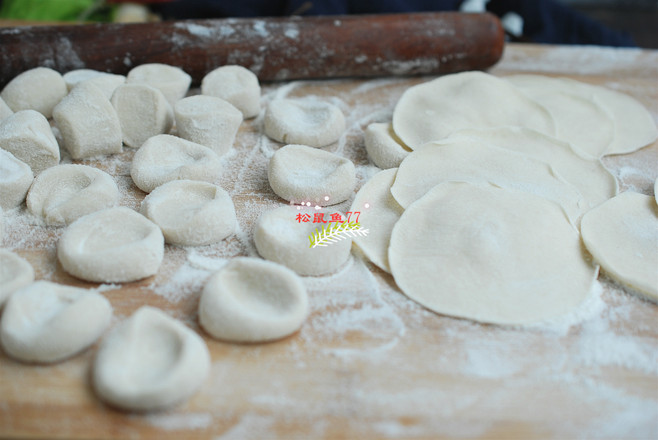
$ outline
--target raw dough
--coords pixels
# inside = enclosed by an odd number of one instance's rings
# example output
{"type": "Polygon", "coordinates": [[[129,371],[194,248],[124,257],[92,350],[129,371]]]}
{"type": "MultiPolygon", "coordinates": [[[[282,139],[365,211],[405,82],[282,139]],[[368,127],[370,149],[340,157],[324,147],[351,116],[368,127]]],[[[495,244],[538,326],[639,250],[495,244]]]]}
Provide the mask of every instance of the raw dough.
{"type": "Polygon", "coordinates": [[[540,197],[522,192],[487,186],[449,182],[437,186],[416,202],[407,208],[393,229],[389,251],[389,263],[396,283],[407,296],[435,312],[495,324],[526,325],[560,317],[574,310],[589,295],[598,271],[585,258],[578,232],[566,219],[559,206],[540,197]]]}
{"type": "Polygon", "coordinates": [[[4,101],[1,97],[0,99],[0,121],[1,121],[14,113],[4,101]]]}
{"type": "Polygon", "coordinates": [[[585,245],[594,258],[611,277],[653,299],[658,301],[658,208],[653,197],[628,191],[615,197],[586,213],[582,218],[581,231],[585,245]]]}
{"type": "Polygon", "coordinates": [[[108,100],[110,100],[117,88],[125,84],[126,80],[126,76],[106,73],[102,73],[101,75],[83,81],[78,84],[89,84],[94,86],[98,88],[108,100]]]}
{"type": "Polygon", "coordinates": [[[4,119],[0,124],[0,147],[5,150],[11,152],[14,156],[30,166],[34,174],[38,174],[42,171],[59,163],[60,159],[60,152],[58,144],[47,120],[42,114],[33,110],[21,110],[4,119]]]}
{"type": "Polygon", "coordinates": [[[154,275],[158,270],[164,256],[164,238],[158,226],[140,214],[126,207],[116,207],[96,212],[82,217],[71,224],[64,230],[57,247],[57,256],[64,270],[77,278],[94,282],[130,282],[154,275]]]}
{"type": "Polygon", "coordinates": [[[376,166],[383,169],[397,168],[405,157],[411,152],[406,148],[395,134],[390,123],[370,123],[364,132],[364,139],[365,147],[369,157],[376,166]]]}
{"type": "Polygon", "coordinates": [[[74,87],[71,91],[53,110],[53,118],[61,134],[63,141],[63,145],[68,151],[73,159],[80,159],[100,155],[117,153],[121,152],[122,140],[120,121],[113,106],[101,90],[92,84],[84,82],[74,87]]]}
{"type": "MultiPolygon", "coordinates": [[[[336,272],[348,259],[351,251],[352,237],[346,236],[341,240],[324,247],[318,246],[311,248],[309,242],[309,236],[324,225],[328,225],[330,223],[299,222],[296,216],[307,214],[312,221],[317,213],[321,211],[293,206],[283,206],[278,208],[264,212],[257,221],[254,230],[254,243],[259,254],[266,259],[286,266],[301,275],[312,275],[317,276],[336,272]]],[[[324,220],[329,221],[331,217],[324,212],[324,220]]],[[[345,220],[345,216],[341,215],[340,219],[345,220]]]]}
{"type": "Polygon", "coordinates": [[[202,79],[201,88],[202,94],[213,96],[226,100],[237,108],[243,115],[245,119],[253,118],[259,114],[260,110],[260,86],[257,76],[249,70],[241,66],[235,65],[227,65],[218,68],[210,72],[202,79]]]}
{"type": "Polygon", "coordinates": [[[63,225],[68,224],[81,217],[90,213],[114,206],[118,203],[120,194],[116,183],[110,175],[94,167],[72,164],[66,164],[53,167],[41,173],[34,181],[27,196],[27,208],[35,215],[43,218],[48,225],[63,225]]]}
{"type": "Polygon", "coordinates": [[[21,288],[28,285],[34,281],[35,276],[33,267],[25,259],[10,251],[5,249],[0,249],[0,309],[12,293],[21,288]]]}
{"type": "Polygon", "coordinates": [[[217,154],[207,147],[170,135],[158,135],[148,139],[134,155],[131,167],[131,176],[137,187],[146,192],[150,192],[158,186],[173,180],[198,180],[212,182],[217,180],[222,169],[221,160],[217,154]]]}
{"type": "Polygon", "coordinates": [[[291,334],[299,329],[308,315],[308,299],[305,287],[301,279],[291,270],[279,264],[254,258],[238,258],[232,260],[208,279],[203,290],[199,304],[199,320],[202,327],[215,338],[238,342],[261,342],[279,339],[291,334]]]}
{"type": "Polygon", "coordinates": [[[67,87],[69,91],[75,86],[84,81],[90,79],[104,75],[112,75],[97,70],[91,69],[76,69],[67,72],[62,75],[67,87]]]}
{"type": "Polygon", "coordinates": [[[173,110],[162,93],[156,88],[143,84],[124,84],[117,88],[111,98],[111,103],[115,109],[120,122],[122,137],[124,144],[130,147],[139,148],[148,138],[160,134],[168,133],[173,124],[173,110]]]}
{"type": "Polygon", "coordinates": [[[31,168],[26,164],[7,151],[0,149],[0,207],[7,210],[19,206],[25,199],[34,178],[31,168]]]}
{"type": "Polygon", "coordinates": [[[220,156],[226,153],[232,146],[243,118],[242,113],[230,103],[222,99],[211,96],[196,95],[191,97],[184,98],[177,102],[174,110],[177,130],[180,137],[205,146],[211,149],[220,156]]]}
{"type": "Polygon", "coordinates": [[[191,77],[181,69],[177,67],[165,64],[155,63],[138,65],[130,70],[127,76],[126,83],[145,83],[160,90],[173,108],[176,102],[186,95],[191,83],[191,77]]]}
{"type": "Polygon", "coordinates": [[[167,243],[188,246],[198,246],[219,242],[235,232],[237,225],[235,209],[232,201],[227,192],[220,187],[206,182],[187,180],[174,180],[158,187],[145,198],[141,206],[141,212],[160,227],[167,243]]]}
{"type": "Polygon", "coordinates": [[[407,89],[398,102],[394,110],[393,119],[394,132],[410,149],[415,149],[428,142],[440,140],[461,129],[468,128],[481,128],[505,126],[522,126],[550,135],[554,135],[554,123],[547,110],[527,97],[508,82],[483,72],[472,71],[448,75],[407,89]]]}
{"type": "Polygon", "coordinates": [[[7,303],[2,316],[0,335],[5,352],[15,359],[26,362],[54,363],[72,356],[93,344],[109,325],[112,314],[112,308],[108,300],[99,293],[85,289],[61,285],[45,281],[38,281],[15,292],[7,303]]]}
{"type": "Polygon", "coordinates": [[[283,143],[302,144],[314,147],[322,147],[336,142],[345,130],[345,119],[339,108],[334,105],[314,99],[276,99],[270,102],[267,108],[264,119],[264,130],[266,135],[275,140],[283,143]]]}
{"type": "Polygon", "coordinates": [[[94,364],[92,374],[93,387],[100,398],[111,405],[128,410],[145,411],[163,409],[184,401],[193,395],[204,381],[210,369],[210,356],[205,343],[196,333],[177,320],[158,309],[148,306],[142,306],[131,317],[117,325],[101,342],[94,364]]]}
{"type": "Polygon", "coordinates": [[[38,67],[26,71],[18,75],[9,82],[0,93],[0,96],[14,112],[31,109],[37,111],[47,118],[52,116],[53,109],[57,104],[67,93],[67,89],[66,84],[61,74],[49,68],[42,67],[38,67]]]}
{"type": "Polygon", "coordinates": [[[336,204],[345,201],[351,196],[356,184],[356,173],[354,164],[348,159],[326,151],[303,145],[286,145],[275,152],[271,158],[268,167],[268,178],[271,188],[279,197],[294,203],[301,203],[310,202],[315,205],[323,206],[336,204]]]}

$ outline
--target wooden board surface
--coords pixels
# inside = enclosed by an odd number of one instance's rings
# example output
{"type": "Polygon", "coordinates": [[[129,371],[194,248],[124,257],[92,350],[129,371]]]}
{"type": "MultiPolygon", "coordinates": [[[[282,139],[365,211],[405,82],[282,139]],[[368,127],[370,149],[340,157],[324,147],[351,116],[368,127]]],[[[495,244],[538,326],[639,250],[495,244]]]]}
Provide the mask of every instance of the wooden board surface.
{"type": "MultiPolygon", "coordinates": [[[[569,328],[558,324],[522,330],[480,324],[430,313],[401,294],[391,277],[355,256],[333,276],[306,278],[312,312],[300,332],[275,343],[246,345],[217,342],[201,332],[212,354],[212,370],[203,387],[190,401],[168,411],[151,414],[127,414],[108,408],[95,397],[88,381],[95,347],[63,363],[50,366],[23,365],[0,353],[0,438],[13,438],[184,439],[305,438],[656,438],[658,434],[658,306],[601,277],[601,291],[583,311],[579,322],[569,328]]],[[[269,190],[265,170],[267,159],[278,146],[260,134],[262,119],[244,123],[218,183],[229,191],[235,203],[240,223],[240,233],[220,244],[196,248],[167,247],[165,260],[157,276],[124,286],[85,284],[65,274],[55,260],[55,249],[61,230],[33,225],[23,211],[7,213],[5,246],[27,258],[36,269],[37,278],[80,286],[98,287],[114,306],[114,324],[143,304],[156,305],[199,331],[196,312],[200,287],[211,272],[232,256],[255,254],[250,231],[259,212],[284,203],[269,190]]],[[[658,52],[596,48],[508,45],[502,61],[491,72],[500,75],[523,72],[567,76],[628,93],[641,101],[658,121],[658,52]]],[[[263,104],[276,96],[318,96],[340,105],[348,120],[348,130],[338,144],[327,148],[355,161],[361,185],[376,169],[368,165],[361,130],[370,122],[388,120],[399,95],[409,86],[431,78],[390,78],[371,80],[338,80],[264,84],[263,104]]],[[[653,194],[653,182],[658,176],[658,143],[633,154],[603,160],[620,182],[620,188],[653,194]]],[[[114,174],[123,194],[120,204],[135,208],[145,195],[134,188],[128,173],[133,149],[106,159],[81,161],[114,174]]],[[[335,210],[347,210],[350,204],[341,204],[335,210]]]]}

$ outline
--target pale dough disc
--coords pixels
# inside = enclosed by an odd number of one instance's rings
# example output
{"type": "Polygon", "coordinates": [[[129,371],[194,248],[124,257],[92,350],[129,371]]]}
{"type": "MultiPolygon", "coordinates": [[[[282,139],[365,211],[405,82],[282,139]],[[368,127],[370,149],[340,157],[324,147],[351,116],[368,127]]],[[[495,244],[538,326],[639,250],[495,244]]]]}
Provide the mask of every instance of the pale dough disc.
{"type": "Polygon", "coordinates": [[[227,192],[220,187],[206,182],[187,180],[176,180],[164,184],[158,187],[145,198],[141,206],[141,212],[160,227],[167,243],[188,246],[198,246],[219,242],[235,232],[237,225],[235,209],[232,201],[227,192]]]}
{"type": "Polygon", "coordinates": [[[150,192],[158,186],[173,180],[198,180],[212,182],[218,179],[222,166],[220,157],[212,150],[202,145],[169,135],[158,135],[148,139],[137,151],[134,156],[131,167],[131,177],[138,188],[146,192],[150,192]]]}
{"type": "Polygon", "coordinates": [[[354,164],[348,159],[326,151],[303,145],[286,145],[275,152],[271,158],[268,167],[268,178],[271,188],[279,197],[294,203],[301,203],[310,202],[315,205],[323,206],[336,204],[347,200],[351,195],[356,184],[356,172],[354,164]]]}
{"type": "Polygon", "coordinates": [[[0,122],[0,148],[10,152],[17,158],[29,165],[35,175],[48,168],[57,165],[60,160],[60,152],[58,144],[47,120],[41,113],[33,110],[21,110],[11,115],[0,122]]]}
{"type": "Polygon", "coordinates": [[[0,207],[7,210],[19,206],[25,199],[34,178],[31,168],[12,154],[0,148],[0,207]]]}
{"type": "Polygon", "coordinates": [[[658,301],[658,209],[654,197],[628,191],[615,197],[586,213],[582,218],[581,232],[585,245],[596,261],[613,278],[653,299],[658,301]]]}
{"type": "Polygon", "coordinates": [[[300,277],[291,270],[279,264],[254,258],[238,258],[232,260],[208,279],[203,290],[199,304],[199,318],[201,326],[214,337],[223,340],[238,342],[262,342],[276,340],[292,334],[300,328],[308,314],[308,299],[305,287],[300,277]]]}
{"type": "Polygon", "coordinates": [[[164,238],[158,226],[140,214],[126,207],[117,207],[100,211],[81,217],[66,228],[59,241],[57,248],[57,256],[64,270],[75,277],[92,282],[131,282],[153,275],[157,272],[164,256],[164,238]]]}
{"type": "Polygon", "coordinates": [[[6,304],[1,322],[0,337],[5,352],[15,359],[26,362],[51,363],[61,361],[72,356],[93,344],[101,335],[110,323],[112,308],[108,300],[99,293],[85,289],[61,285],[45,281],[38,281],[15,292],[6,304]]]}
{"type": "Polygon", "coordinates": [[[257,76],[249,70],[241,66],[235,65],[226,65],[215,69],[207,74],[202,80],[201,85],[201,90],[203,95],[208,95],[224,99],[236,107],[243,115],[245,119],[253,118],[259,114],[260,110],[260,85],[257,76]]]}
{"type": "Polygon", "coordinates": [[[110,175],[96,168],[83,165],[65,164],[50,168],[38,175],[31,187],[26,200],[28,209],[35,215],[43,218],[48,225],[66,225],[83,216],[116,205],[120,196],[118,186],[110,175]]]}
{"type": "Polygon", "coordinates": [[[0,96],[13,111],[17,112],[21,110],[34,110],[40,113],[48,119],[52,116],[53,109],[57,104],[67,93],[67,89],[66,84],[61,74],[49,68],[42,67],[38,67],[26,71],[13,78],[4,88],[0,94],[0,96]]]}
{"type": "Polygon", "coordinates": [[[10,107],[6,104],[2,98],[0,98],[0,121],[1,121],[11,115],[13,112],[10,107]]]}
{"type": "MultiPolygon", "coordinates": [[[[301,275],[309,275],[318,276],[335,272],[349,259],[353,237],[343,235],[341,240],[323,247],[319,246],[311,248],[309,239],[310,235],[326,224],[313,222],[316,213],[320,211],[313,209],[305,209],[294,206],[283,206],[272,210],[264,212],[258,219],[254,228],[254,243],[259,254],[266,259],[284,265],[301,275]],[[296,216],[307,214],[311,220],[306,222],[298,221],[296,216]]],[[[325,214],[324,219],[328,221],[330,217],[325,214]]],[[[341,215],[341,219],[345,220],[345,217],[341,215]]]]}
{"type": "Polygon", "coordinates": [[[336,142],[345,130],[345,119],[339,108],[332,104],[309,98],[307,99],[276,99],[270,102],[267,108],[264,119],[264,130],[266,135],[275,140],[284,143],[307,145],[313,147],[322,147],[336,142]]]}
{"type": "Polygon", "coordinates": [[[578,232],[567,220],[558,205],[539,197],[522,192],[465,183],[449,182],[438,186],[407,208],[393,229],[389,251],[389,263],[396,283],[407,296],[437,313],[503,325],[526,325],[560,317],[576,309],[590,293],[598,270],[586,260],[578,232]]]}
{"type": "Polygon", "coordinates": [[[158,309],[148,306],[142,306],[131,317],[120,323],[102,340],[93,365],[92,377],[93,387],[100,398],[109,404],[127,410],[145,411],[163,409],[182,402],[192,396],[203,383],[210,369],[210,356],[205,343],[197,334],[182,323],[158,309]]]}
{"type": "Polygon", "coordinates": [[[527,97],[508,82],[483,72],[472,71],[448,75],[410,88],[401,97],[394,110],[393,119],[394,132],[410,149],[415,149],[428,142],[440,140],[461,129],[507,126],[522,126],[550,135],[554,135],[554,122],[547,110],[527,97]]]}
{"type": "Polygon", "coordinates": [[[155,63],[149,63],[137,66],[130,70],[126,79],[126,83],[140,83],[147,84],[160,90],[173,108],[176,102],[187,94],[191,83],[191,76],[178,67],[165,64],[155,63]]]}
{"type": "Polygon", "coordinates": [[[405,157],[411,152],[405,147],[393,131],[392,124],[388,123],[370,123],[364,132],[364,139],[365,147],[369,157],[376,166],[383,169],[397,168],[405,157]]]}
{"type": "Polygon", "coordinates": [[[363,227],[369,231],[369,235],[353,237],[354,243],[365,255],[370,261],[383,270],[390,273],[390,267],[388,261],[388,250],[391,232],[394,226],[401,216],[403,209],[392,196],[390,189],[395,179],[397,168],[393,168],[378,172],[366,182],[356,195],[349,211],[360,213],[359,221],[363,227]]]}
{"type": "Polygon", "coordinates": [[[34,269],[27,260],[8,250],[4,249],[0,249],[0,309],[11,294],[15,291],[33,282],[35,277],[34,269]]]}

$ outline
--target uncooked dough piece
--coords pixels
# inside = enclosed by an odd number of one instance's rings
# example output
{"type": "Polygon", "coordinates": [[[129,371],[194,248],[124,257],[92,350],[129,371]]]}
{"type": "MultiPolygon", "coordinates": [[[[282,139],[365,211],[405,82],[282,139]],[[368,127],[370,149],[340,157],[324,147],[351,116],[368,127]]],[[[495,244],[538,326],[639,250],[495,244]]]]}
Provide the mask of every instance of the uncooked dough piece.
{"type": "Polygon", "coordinates": [[[597,275],[597,268],[588,263],[584,255],[578,231],[567,221],[558,205],[532,194],[488,186],[478,186],[467,183],[448,182],[437,186],[407,209],[393,229],[389,251],[389,263],[396,283],[407,296],[437,313],[503,325],[527,325],[560,317],[576,309],[590,293],[597,275]]]}
{"type": "Polygon", "coordinates": [[[364,137],[365,147],[369,157],[376,166],[383,169],[397,168],[405,157],[412,151],[406,148],[395,134],[390,123],[370,123],[364,132],[364,137]]]}
{"type": "Polygon", "coordinates": [[[609,200],[588,212],[582,217],[581,232],[585,245],[594,258],[609,275],[623,284],[635,289],[654,300],[658,300],[658,208],[653,197],[628,191],[609,200]]]}
{"type": "Polygon", "coordinates": [[[67,93],[67,89],[66,84],[61,74],[49,68],[42,67],[38,67],[26,71],[13,78],[4,88],[0,94],[0,96],[14,112],[31,109],[37,111],[47,118],[52,116],[53,109],[57,104],[67,93]]]}
{"type": "Polygon", "coordinates": [[[356,173],[354,165],[350,160],[326,151],[313,148],[303,145],[286,145],[275,152],[271,158],[268,167],[268,179],[271,187],[276,194],[285,200],[295,203],[301,203],[310,202],[315,205],[324,206],[336,204],[348,199],[352,193],[356,184],[356,173]]]}
{"type": "Polygon", "coordinates": [[[28,285],[34,281],[35,276],[33,267],[25,259],[10,251],[5,249],[0,249],[0,309],[12,293],[21,288],[28,285]]]}
{"type": "Polygon", "coordinates": [[[264,130],[266,135],[275,140],[283,143],[302,144],[314,147],[322,147],[336,142],[345,130],[345,119],[339,108],[332,104],[314,99],[276,99],[270,102],[267,108],[264,119],[264,130]]]}
{"type": "Polygon", "coordinates": [[[230,103],[222,99],[211,96],[196,95],[191,97],[184,98],[177,102],[174,109],[176,124],[179,136],[190,141],[203,145],[211,149],[221,156],[227,152],[232,146],[243,118],[242,113],[230,103]]]}
{"type": "Polygon", "coordinates": [[[143,84],[125,84],[116,88],[111,98],[111,102],[117,113],[120,123],[123,142],[129,147],[138,148],[150,137],[169,132],[173,124],[173,110],[162,93],[156,88],[143,84]]]}
{"type": "Polygon", "coordinates": [[[144,305],[134,313],[131,317],[117,325],[101,342],[93,367],[92,376],[93,387],[100,398],[109,404],[126,410],[145,411],[163,409],[179,403],[191,397],[203,383],[210,369],[210,356],[205,343],[197,334],[182,323],[156,308],[144,305]]]}
{"type": "MultiPolygon", "coordinates": [[[[298,221],[298,215],[307,215],[313,220],[318,210],[291,206],[283,206],[272,210],[264,212],[257,221],[254,230],[254,242],[259,254],[266,259],[286,266],[301,275],[324,275],[335,272],[348,260],[351,251],[352,237],[343,236],[341,240],[326,246],[309,247],[309,236],[326,223],[316,223],[312,221],[298,221]]],[[[328,221],[332,218],[324,213],[324,220],[328,221]]],[[[344,222],[345,218],[342,214],[341,218],[344,222]]]]}
{"type": "Polygon", "coordinates": [[[41,113],[33,110],[21,110],[4,119],[0,124],[0,148],[10,152],[17,158],[29,165],[35,175],[42,171],[59,163],[60,155],[59,147],[47,120],[41,113]]]}
{"type": "Polygon", "coordinates": [[[27,208],[35,215],[43,218],[48,225],[66,225],[83,216],[116,205],[120,196],[117,184],[110,175],[94,167],[72,164],[66,164],[53,167],[41,173],[34,181],[27,196],[27,208]]]}
{"type": "Polygon", "coordinates": [[[249,70],[241,66],[235,65],[226,65],[215,69],[207,74],[202,80],[201,87],[202,94],[213,96],[226,100],[242,112],[244,119],[252,118],[258,115],[260,111],[260,94],[261,90],[257,76],[249,70]]]}
{"type": "Polygon", "coordinates": [[[206,182],[187,180],[174,180],[158,187],[145,198],[141,206],[141,212],[160,227],[167,243],[188,246],[198,246],[219,242],[235,232],[237,225],[235,209],[232,201],[228,193],[220,187],[206,182]]]}
{"type": "Polygon", "coordinates": [[[62,75],[67,87],[69,91],[75,86],[84,81],[90,79],[107,74],[98,70],[90,69],[76,69],[67,72],[62,75]]]}
{"type": "Polygon", "coordinates": [[[390,189],[395,179],[397,168],[394,168],[378,172],[366,182],[356,195],[349,211],[359,213],[359,223],[365,228],[369,230],[369,234],[364,236],[357,236],[353,238],[354,243],[365,255],[370,261],[383,270],[390,273],[390,267],[388,261],[388,249],[392,230],[404,210],[392,196],[390,189]]]}
{"type": "Polygon", "coordinates": [[[126,80],[126,76],[107,73],[102,73],[101,75],[91,78],[81,82],[80,84],[89,84],[94,86],[98,88],[108,100],[112,97],[117,88],[125,84],[126,80]]]}
{"type": "Polygon", "coordinates": [[[1,97],[0,99],[0,121],[1,121],[14,113],[4,101],[1,97]]]}
{"type": "Polygon", "coordinates": [[[394,131],[404,144],[413,150],[428,142],[440,140],[461,129],[468,128],[481,128],[505,126],[522,126],[550,135],[554,134],[554,122],[546,109],[524,95],[507,81],[482,72],[472,71],[443,76],[437,79],[410,88],[402,95],[395,108],[393,116],[393,125],[394,131]]]}
{"type": "Polygon", "coordinates": [[[105,297],[94,291],[42,281],[38,281],[15,292],[7,302],[1,321],[0,338],[5,352],[15,359],[26,362],[52,363],[64,360],[92,345],[101,335],[109,325],[112,314],[112,307],[105,297]]]}
{"type": "Polygon", "coordinates": [[[654,184],[654,197],[656,201],[657,205],[658,203],[658,178],[657,178],[654,184]]]}
{"type": "Polygon", "coordinates": [[[134,155],[131,170],[131,176],[137,187],[146,192],[150,192],[158,186],[173,180],[198,180],[212,182],[217,179],[222,169],[221,160],[217,154],[207,147],[170,135],[157,135],[147,140],[134,155]]]}
{"type": "Polygon", "coordinates": [[[12,154],[0,148],[0,207],[7,210],[17,207],[24,201],[34,178],[31,168],[12,154]]]}
{"type": "Polygon", "coordinates": [[[57,256],[64,270],[77,278],[94,282],[130,282],[154,275],[158,270],[164,256],[164,238],[158,226],[140,214],[126,207],[115,207],[93,213],[80,218],[66,228],[59,241],[57,248],[57,256]]]}
{"type": "Polygon", "coordinates": [[[68,151],[73,159],[80,159],[100,155],[117,153],[121,152],[122,141],[120,121],[111,103],[99,88],[88,82],[84,82],[74,87],[71,91],[53,110],[53,118],[61,134],[63,141],[63,145],[68,151]]]}
{"type": "Polygon", "coordinates": [[[255,258],[238,258],[232,260],[209,278],[204,287],[199,304],[199,320],[201,325],[209,334],[218,339],[237,342],[262,342],[276,340],[292,334],[300,328],[308,314],[308,299],[305,287],[300,277],[291,270],[279,264],[255,258]]]}
{"type": "Polygon", "coordinates": [[[176,102],[184,97],[189,89],[191,83],[191,79],[190,75],[183,71],[181,68],[165,64],[155,63],[150,63],[137,66],[130,70],[127,76],[126,83],[145,83],[160,90],[173,108],[176,102]]]}

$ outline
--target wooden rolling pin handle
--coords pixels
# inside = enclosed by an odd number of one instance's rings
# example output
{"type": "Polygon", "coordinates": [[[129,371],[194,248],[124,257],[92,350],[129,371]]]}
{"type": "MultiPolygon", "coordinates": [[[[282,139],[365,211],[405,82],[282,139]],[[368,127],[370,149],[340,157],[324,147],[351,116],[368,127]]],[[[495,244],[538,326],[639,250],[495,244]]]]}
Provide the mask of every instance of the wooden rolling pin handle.
{"type": "Polygon", "coordinates": [[[0,29],[0,87],[19,73],[38,66],[50,67],[63,73],[74,69],[87,68],[123,74],[135,66],[146,63],[164,63],[182,67],[198,83],[206,73],[221,65],[238,64],[250,68],[262,81],[313,78],[360,77],[446,73],[487,68],[498,62],[503,50],[504,33],[498,18],[489,14],[468,14],[453,12],[426,13],[250,19],[222,19],[132,24],[105,24],[14,28],[0,29]]]}

